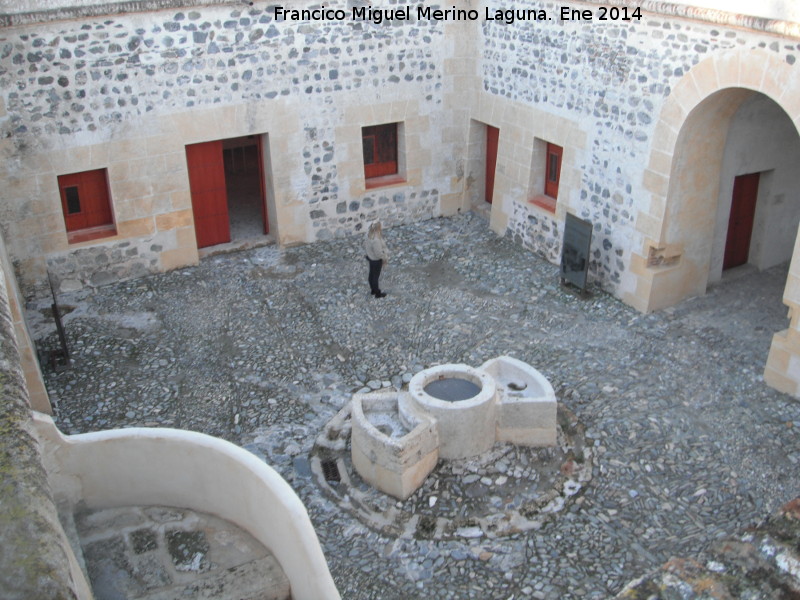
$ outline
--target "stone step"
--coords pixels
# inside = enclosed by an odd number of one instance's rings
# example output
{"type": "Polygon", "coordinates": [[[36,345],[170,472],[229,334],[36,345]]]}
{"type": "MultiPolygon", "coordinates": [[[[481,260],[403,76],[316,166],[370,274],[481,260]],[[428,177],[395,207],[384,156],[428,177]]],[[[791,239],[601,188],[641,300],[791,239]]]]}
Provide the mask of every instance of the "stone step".
{"type": "Polygon", "coordinates": [[[795,599],[800,597],[800,497],[786,505],[776,514],[757,526],[740,535],[717,543],[708,550],[711,558],[703,563],[693,559],[673,558],[658,570],[630,583],[616,598],[620,599],[659,598],[727,599],[742,598],[757,600],[795,599]]]}
{"type": "Polygon", "coordinates": [[[236,567],[232,567],[223,571],[216,570],[200,576],[190,583],[174,585],[151,590],[141,595],[131,596],[129,600],[173,600],[177,598],[192,598],[192,600],[216,600],[221,598],[235,600],[291,600],[290,585],[277,562],[271,555],[236,567]]]}
{"type": "Polygon", "coordinates": [[[189,597],[198,600],[290,600],[291,594],[288,579],[270,551],[250,535],[231,523],[211,515],[178,508],[150,506],[146,507],[129,507],[92,511],[81,510],[75,513],[75,526],[95,600],[166,600],[189,597]]]}

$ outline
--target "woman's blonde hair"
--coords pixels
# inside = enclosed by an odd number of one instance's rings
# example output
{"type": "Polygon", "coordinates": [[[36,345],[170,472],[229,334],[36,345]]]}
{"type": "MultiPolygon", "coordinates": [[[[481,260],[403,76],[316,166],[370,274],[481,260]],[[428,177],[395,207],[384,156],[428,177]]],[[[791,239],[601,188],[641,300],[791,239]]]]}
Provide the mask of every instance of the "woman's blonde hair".
{"type": "Polygon", "coordinates": [[[368,237],[373,238],[382,236],[382,227],[380,221],[375,221],[370,225],[368,233],[368,237]]]}

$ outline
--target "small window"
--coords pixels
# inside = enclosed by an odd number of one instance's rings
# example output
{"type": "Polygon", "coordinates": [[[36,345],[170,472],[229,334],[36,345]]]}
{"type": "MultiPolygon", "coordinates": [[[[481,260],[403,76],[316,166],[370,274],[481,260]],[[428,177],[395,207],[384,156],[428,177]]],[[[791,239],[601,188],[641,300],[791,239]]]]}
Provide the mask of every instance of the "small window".
{"type": "Polygon", "coordinates": [[[563,148],[554,144],[547,143],[546,162],[545,189],[544,191],[545,195],[557,200],[560,177],[563,148]]]}
{"type": "Polygon", "coordinates": [[[66,199],[67,214],[71,215],[76,214],[81,212],[79,194],[77,186],[71,186],[63,189],[66,199]]]}
{"type": "Polygon", "coordinates": [[[398,174],[398,123],[392,123],[381,125],[362,127],[362,138],[365,178],[369,179],[398,174]]]}
{"type": "Polygon", "coordinates": [[[106,170],[99,169],[59,176],[58,181],[64,218],[69,242],[74,243],[102,237],[108,237],[116,234],[116,229],[113,222],[106,170]]]}

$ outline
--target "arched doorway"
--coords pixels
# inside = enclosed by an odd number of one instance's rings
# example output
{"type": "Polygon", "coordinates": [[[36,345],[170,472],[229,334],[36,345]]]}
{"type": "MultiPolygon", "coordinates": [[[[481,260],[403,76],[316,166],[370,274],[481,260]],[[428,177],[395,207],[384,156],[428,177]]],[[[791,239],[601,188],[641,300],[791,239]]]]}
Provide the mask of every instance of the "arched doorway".
{"type": "Polygon", "coordinates": [[[709,284],[720,280],[723,274],[746,264],[763,270],[788,262],[791,258],[800,219],[800,171],[797,167],[800,162],[800,138],[790,118],[778,104],[763,94],[755,92],[740,105],[730,121],[726,138],[720,175],[720,184],[709,274],[709,284]]]}
{"type": "Polygon", "coordinates": [[[671,288],[660,301],[673,304],[689,296],[703,294],[709,284],[721,280],[724,271],[747,264],[762,270],[791,260],[800,217],[800,172],[795,166],[800,163],[800,137],[790,118],[778,104],[762,93],[740,88],[729,88],[710,94],[690,112],[680,131],[673,158],[664,224],[664,238],[681,252],[671,288]]]}
{"type": "MultiPolygon", "coordinates": [[[[750,193],[755,195],[749,240],[746,244],[746,262],[761,268],[791,259],[792,265],[800,269],[800,254],[795,245],[800,217],[797,177],[786,164],[796,164],[800,145],[796,123],[800,122],[800,106],[790,98],[800,85],[800,71],[768,52],[736,51],[715,55],[696,65],[675,87],[662,110],[644,186],[653,194],[648,208],[640,212],[637,227],[643,251],[632,256],[633,285],[623,296],[628,303],[646,312],[673,305],[688,297],[705,293],[708,284],[722,277],[732,213],[737,219],[734,193],[738,178],[758,173],[758,182],[750,181],[750,193]]],[[[765,374],[768,384],[795,395],[800,394],[800,279],[791,267],[782,301],[790,308],[791,326],[774,337],[765,374]]]]}

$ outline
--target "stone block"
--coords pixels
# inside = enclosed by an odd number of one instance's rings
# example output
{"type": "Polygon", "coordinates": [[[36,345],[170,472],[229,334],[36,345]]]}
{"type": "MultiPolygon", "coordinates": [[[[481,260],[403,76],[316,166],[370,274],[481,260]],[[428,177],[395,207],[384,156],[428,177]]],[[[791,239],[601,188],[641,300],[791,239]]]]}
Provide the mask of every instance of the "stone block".
{"type": "Polygon", "coordinates": [[[548,380],[528,364],[508,356],[504,356],[487,361],[481,368],[496,380],[498,392],[498,402],[496,412],[496,437],[498,441],[505,441],[528,446],[547,446],[555,444],[557,427],[557,403],[554,391],[548,380]]]}
{"type": "Polygon", "coordinates": [[[193,213],[191,209],[184,209],[168,213],[156,215],[155,220],[155,224],[158,231],[164,231],[187,227],[193,227],[193,213]]]}
{"type": "Polygon", "coordinates": [[[656,239],[660,239],[662,236],[662,228],[663,224],[661,220],[643,212],[639,212],[636,217],[636,231],[647,238],[656,239]]]}
{"type": "Polygon", "coordinates": [[[197,244],[196,236],[194,226],[186,227],[174,229],[176,248],[196,248],[197,244]]]}
{"type": "Polygon", "coordinates": [[[151,195],[151,182],[147,179],[139,179],[135,180],[115,181],[111,182],[111,191],[115,206],[122,201],[128,201],[137,200],[151,195]]]}
{"type": "Polygon", "coordinates": [[[96,144],[89,147],[90,148],[91,164],[96,165],[107,165],[111,162],[110,157],[113,144],[105,143],[100,144],[96,144]]]}
{"type": "Polygon", "coordinates": [[[645,188],[647,190],[655,195],[666,197],[669,186],[669,178],[663,175],[647,169],[644,174],[643,180],[645,188]]]}
{"type": "Polygon", "coordinates": [[[442,195],[440,202],[440,211],[443,216],[451,216],[467,210],[467,206],[465,203],[465,197],[460,193],[456,193],[454,194],[448,194],[442,195]]]}
{"type": "Polygon", "coordinates": [[[141,138],[132,137],[128,138],[115,139],[110,149],[109,156],[109,162],[113,163],[139,159],[146,156],[146,147],[141,138]]]}
{"type": "Polygon", "coordinates": [[[668,101],[662,110],[661,117],[655,128],[652,138],[652,146],[654,150],[660,151],[671,157],[674,153],[679,131],[686,117],[686,112],[675,102],[668,101]]]}
{"type": "Polygon", "coordinates": [[[789,370],[790,362],[792,355],[786,346],[787,338],[785,331],[774,335],[772,344],[769,353],[766,367],[773,370],[777,373],[786,374],[789,370]]]}
{"type": "Polygon", "coordinates": [[[790,273],[787,278],[787,283],[784,292],[784,299],[788,300],[796,304],[800,302],[800,277],[790,273]]]}
{"type": "Polygon", "coordinates": [[[719,83],[717,77],[717,71],[713,59],[707,59],[697,64],[691,69],[690,73],[695,85],[701,96],[705,98],[720,89],[719,83]]]}
{"type": "Polygon", "coordinates": [[[654,173],[668,177],[671,171],[673,159],[672,155],[660,150],[654,149],[651,153],[648,165],[648,169],[654,173]]]}
{"type": "Polygon", "coordinates": [[[50,154],[51,167],[55,174],[59,175],[79,172],[95,168],[100,168],[106,165],[95,166],[91,161],[91,148],[87,147],[71,147],[69,152],[55,152],[50,154]]]}
{"type": "Polygon", "coordinates": [[[351,457],[356,471],[372,486],[399,499],[406,499],[419,487],[437,463],[439,455],[439,439],[435,421],[423,415],[410,415],[410,421],[403,422],[400,418],[399,398],[402,393],[391,391],[354,395],[352,405],[351,457]]]}
{"type": "Polygon", "coordinates": [[[737,50],[723,53],[716,57],[714,63],[720,85],[724,87],[739,87],[740,58],[740,54],[737,50]]]}
{"type": "Polygon", "coordinates": [[[764,374],[764,380],[769,386],[783,393],[796,397],[798,397],[798,392],[800,391],[800,387],[797,381],[771,367],[768,361],[764,374]]]}
{"type": "Polygon", "coordinates": [[[185,188],[181,189],[170,194],[171,209],[175,210],[192,209],[191,199],[191,195],[187,185],[185,188]]]}
{"type": "Polygon", "coordinates": [[[171,270],[177,268],[195,265],[199,262],[199,255],[196,247],[184,247],[173,250],[167,250],[161,253],[160,257],[161,265],[161,269],[165,271],[171,270]]]}
{"type": "Polygon", "coordinates": [[[749,57],[739,62],[739,75],[738,82],[740,87],[757,90],[761,88],[766,70],[765,65],[770,65],[771,61],[769,55],[763,52],[758,51],[754,51],[749,57]],[[759,54],[760,60],[752,60],[759,54]]]}
{"type": "Polygon", "coordinates": [[[152,217],[139,218],[117,223],[117,227],[118,233],[120,237],[137,237],[141,236],[152,235],[155,231],[152,217]]]}

